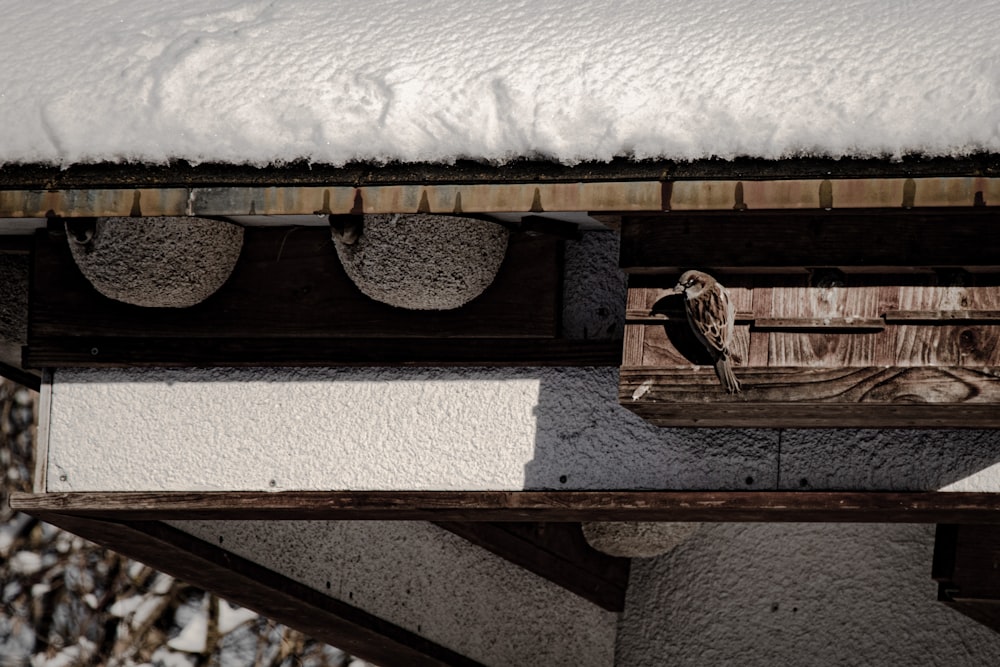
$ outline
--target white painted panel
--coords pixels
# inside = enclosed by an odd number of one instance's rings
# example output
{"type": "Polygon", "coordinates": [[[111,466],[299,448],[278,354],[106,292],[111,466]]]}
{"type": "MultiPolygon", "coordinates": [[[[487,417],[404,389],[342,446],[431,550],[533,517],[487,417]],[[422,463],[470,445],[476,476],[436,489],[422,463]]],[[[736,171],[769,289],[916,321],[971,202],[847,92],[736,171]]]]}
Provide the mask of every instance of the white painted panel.
{"type": "Polygon", "coordinates": [[[381,490],[773,488],[776,483],[777,434],[765,431],[656,429],[617,404],[617,370],[584,368],[450,369],[357,369],[57,370],[52,391],[48,472],[48,491],[209,490],[381,490]]]}
{"type": "Polygon", "coordinates": [[[610,667],[613,661],[617,616],[446,531],[424,522],[320,521],[262,522],[226,521],[174,521],[171,525],[284,575],[332,597],[362,609],[486,665],[532,665],[610,667]]]}

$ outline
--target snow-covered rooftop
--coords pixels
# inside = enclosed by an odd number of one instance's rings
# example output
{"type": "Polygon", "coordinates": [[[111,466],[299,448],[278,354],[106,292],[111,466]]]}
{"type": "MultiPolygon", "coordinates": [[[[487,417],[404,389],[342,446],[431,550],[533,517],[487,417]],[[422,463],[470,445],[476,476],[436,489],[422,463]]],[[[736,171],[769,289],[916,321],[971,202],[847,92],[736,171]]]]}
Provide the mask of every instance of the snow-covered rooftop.
{"type": "Polygon", "coordinates": [[[852,0],[842,2],[714,0],[528,0],[505,2],[458,0],[309,0],[204,2],[200,0],[79,0],[45,4],[0,0],[0,162],[193,161],[269,164],[300,160],[338,165],[353,161],[439,161],[540,157],[568,163],[624,156],[681,160],[717,157],[963,155],[1000,149],[1000,2],[979,0],[883,2],[852,0]]]}

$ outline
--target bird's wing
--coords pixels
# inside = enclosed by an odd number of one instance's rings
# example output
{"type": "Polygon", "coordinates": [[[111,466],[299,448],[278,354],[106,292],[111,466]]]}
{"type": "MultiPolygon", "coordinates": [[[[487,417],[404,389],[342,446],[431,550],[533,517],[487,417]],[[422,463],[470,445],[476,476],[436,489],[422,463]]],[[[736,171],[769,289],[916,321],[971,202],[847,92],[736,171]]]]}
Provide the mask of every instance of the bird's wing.
{"type": "Polygon", "coordinates": [[[702,292],[698,297],[690,299],[685,302],[691,324],[698,336],[709,350],[720,355],[729,356],[728,350],[730,331],[730,307],[728,297],[716,284],[702,292]]]}

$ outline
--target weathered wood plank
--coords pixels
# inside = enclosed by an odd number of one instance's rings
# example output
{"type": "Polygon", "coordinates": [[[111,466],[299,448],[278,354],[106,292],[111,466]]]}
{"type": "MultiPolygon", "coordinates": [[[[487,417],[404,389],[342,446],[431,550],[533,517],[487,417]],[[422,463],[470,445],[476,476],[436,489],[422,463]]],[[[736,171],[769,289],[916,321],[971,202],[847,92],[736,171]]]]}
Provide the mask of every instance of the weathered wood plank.
{"type": "Polygon", "coordinates": [[[620,375],[619,400],[623,406],[657,425],[722,426],[737,424],[762,427],[839,427],[843,426],[989,428],[1000,426],[1000,368],[894,368],[759,368],[739,369],[737,375],[743,384],[743,392],[732,395],[722,392],[712,368],[622,368],[620,375]]]}
{"type": "Polygon", "coordinates": [[[162,523],[143,521],[128,524],[57,513],[39,514],[43,520],[157,569],[186,582],[205,588],[236,604],[251,609],[296,629],[317,640],[329,643],[362,658],[388,667],[399,666],[445,667],[458,665],[473,667],[480,664],[447,648],[342,601],[332,598],[296,581],[162,523]]]}
{"type": "MultiPolygon", "coordinates": [[[[789,325],[796,320],[839,320],[850,318],[866,323],[878,318],[878,287],[831,271],[828,276],[776,276],[768,279],[772,286],[772,308],[768,319],[786,320],[789,325]]],[[[769,340],[769,363],[773,366],[834,367],[875,365],[876,340],[872,336],[842,335],[831,335],[827,332],[808,333],[807,332],[772,331],[769,340]]]]}
{"type": "Polygon", "coordinates": [[[594,340],[487,338],[420,339],[412,338],[270,338],[224,339],[202,338],[195,341],[178,338],[82,338],[43,339],[25,348],[23,362],[26,368],[158,366],[162,367],[315,366],[431,365],[450,366],[617,366],[621,363],[622,342],[618,340],[594,340]]]}
{"type": "Polygon", "coordinates": [[[88,492],[36,494],[14,493],[10,502],[14,509],[38,516],[61,515],[123,521],[191,519],[286,520],[305,519],[354,519],[454,521],[614,521],[815,522],[1000,523],[1000,494],[948,492],[785,492],[681,491],[425,491],[394,492],[368,491],[310,492],[88,492]]]}
{"type": "Polygon", "coordinates": [[[448,311],[419,311],[396,308],[368,299],[347,277],[335,253],[328,230],[321,228],[251,228],[246,229],[243,251],[232,276],[219,291],[200,304],[184,309],[142,308],[109,300],[96,292],[77,269],[63,235],[46,232],[37,234],[28,342],[67,336],[92,336],[172,338],[299,338],[372,337],[395,338],[526,337],[549,338],[557,336],[561,293],[561,241],[542,235],[513,234],[503,265],[494,283],[479,297],[459,309],[448,311]]]}
{"type": "Polygon", "coordinates": [[[627,272],[642,271],[675,272],[692,267],[719,269],[831,267],[851,267],[869,269],[880,267],[921,267],[964,266],[997,267],[1000,263],[1000,218],[997,211],[966,209],[952,213],[896,209],[879,212],[837,210],[823,213],[783,211],[780,215],[770,212],[680,213],[624,217],[622,227],[621,265],[627,272]]]}
{"type": "Polygon", "coordinates": [[[546,522],[542,523],[510,522],[503,523],[483,522],[450,522],[440,521],[437,525],[466,539],[610,611],[623,612],[628,581],[630,559],[616,558],[598,551],[586,542],[579,523],[546,522]]]}

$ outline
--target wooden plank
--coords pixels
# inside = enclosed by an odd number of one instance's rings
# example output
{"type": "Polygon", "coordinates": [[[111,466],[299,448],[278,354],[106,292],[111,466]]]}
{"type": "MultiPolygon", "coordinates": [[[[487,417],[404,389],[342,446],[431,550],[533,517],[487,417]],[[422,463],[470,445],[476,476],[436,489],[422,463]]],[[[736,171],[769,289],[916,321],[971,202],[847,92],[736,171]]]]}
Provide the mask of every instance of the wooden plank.
{"type": "Polygon", "coordinates": [[[722,426],[793,427],[872,427],[993,428],[1000,426],[1000,371],[995,368],[901,368],[763,368],[741,369],[737,374],[743,384],[743,392],[731,395],[722,391],[711,367],[695,368],[623,368],[620,373],[619,401],[623,406],[655,424],[663,426],[722,426]]]}
{"type": "Polygon", "coordinates": [[[932,576],[939,583],[938,599],[948,606],[1000,633],[1000,571],[996,568],[1000,559],[1000,529],[991,525],[968,525],[944,524],[938,526],[936,534],[932,576]]]}
{"type": "Polygon", "coordinates": [[[63,235],[43,231],[37,236],[29,326],[29,344],[60,337],[101,336],[167,338],[348,338],[375,337],[388,338],[553,337],[557,336],[561,293],[561,241],[542,235],[513,234],[503,265],[494,283],[480,296],[461,308],[448,311],[419,311],[396,308],[369,299],[358,290],[343,271],[326,228],[275,228],[247,227],[242,254],[232,275],[219,291],[200,304],[184,309],[140,308],[102,297],[77,270],[63,235]]]}
{"type": "Polygon", "coordinates": [[[1000,323],[1000,311],[991,310],[887,310],[884,317],[886,323],[936,323],[940,322],[959,323],[1000,323]]]}
{"type": "Polygon", "coordinates": [[[622,227],[621,266],[628,272],[640,271],[675,272],[692,267],[726,270],[757,268],[798,269],[805,267],[850,267],[870,270],[882,267],[997,267],[1000,263],[1000,216],[996,210],[964,209],[955,213],[898,210],[883,212],[851,212],[840,210],[827,213],[766,212],[720,213],[672,213],[655,216],[624,216],[622,227]]]}
{"type": "Polygon", "coordinates": [[[43,520],[157,569],[177,578],[210,591],[236,604],[253,610],[296,629],[317,640],[331,644],[361,658],[387,667],[406,666],[442,667],[459,665],[473,667],[479,663],[351,605],[323,594],[296,581],[162,523],[149,521],[122,523],[56,513],[38,515],[43,520]]]}
{"type": "Polygon", "coordinates": [[[547,522],[543,523],[519,522],[498,523],[490,522],[442,522],[436,524],[596,604],[609,611],[620,612],[624,610],[630,563],[630,559],[613,557],[598,551],[589,545],[584,537],[579,523],[547,522]]]}
{"type": "Polygon", "coordinates": [[[766,318],[754,319],[752,329],[758,331],[791,331],[818,330],[826,332],[866,333],[883,331],[886,327],[886,322],[881,318],[847,317],[826,317],[766,318]]]}
{"type": "Polygon", "coordinates": [[[25,348],[24,361],[27,368],[157,366],[161,367],[318,366],[376,366],[380,365],[451,366],[616,366],[621,364],[622,344],[620,340],[595,340],[483,338],[422,339],[408,338],[276,338],[223,339],[202,338],[195,341],[178,338],[67,338],[43,339],[25,348]]]}
{"type": "Polygon", "coordinates": [[[86,492],[36,494],[14,493],[9,501],[13,509],[37,516],[57,514],[120,521],[142,521],[195,519],[284,520],[386,520],[560,522],[595,521],[808,522],[1000,523],[1000,493],[928,492],[835,492],[633,491],[388,491],[238,492],[86,492]]]}

